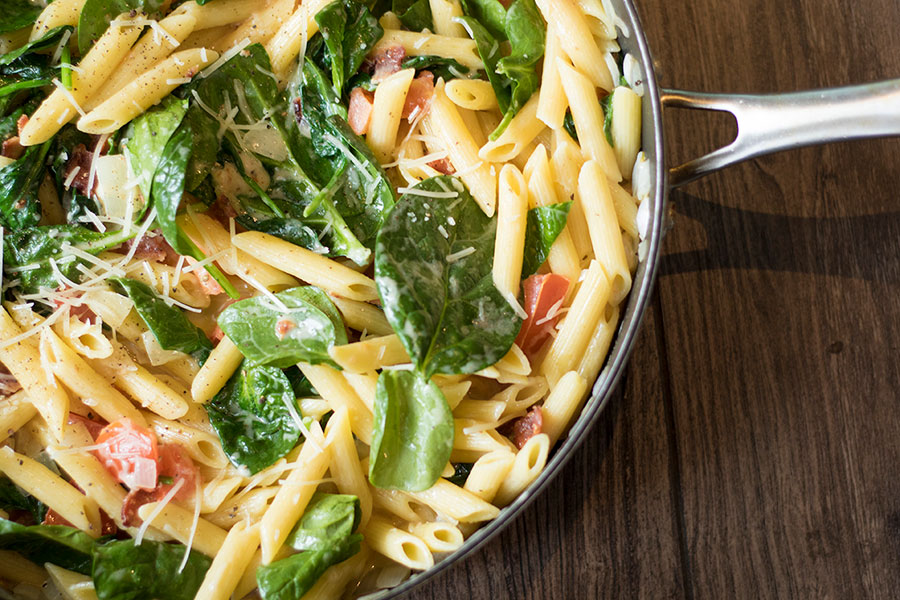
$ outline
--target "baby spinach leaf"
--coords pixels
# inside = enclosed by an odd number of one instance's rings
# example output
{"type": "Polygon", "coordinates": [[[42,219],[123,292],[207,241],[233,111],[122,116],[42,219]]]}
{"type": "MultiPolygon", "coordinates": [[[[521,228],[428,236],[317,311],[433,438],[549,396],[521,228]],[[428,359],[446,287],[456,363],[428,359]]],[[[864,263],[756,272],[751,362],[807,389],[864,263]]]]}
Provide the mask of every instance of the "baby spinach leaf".
{"type": "Polygon", "coordinates": [[[132,540],[122,540],[94,546],[92,577],[98,600],[152,600],[156,599],[177,600],[192,600],[199,589],[212,561],[209,557],[192,550],[182,570],[180,567],[187,549],[184,545],[143,540],[139,546],[132,540]]]}
{"type": "Polygon", "coordinates": [[[91,573],[91,553],[94,542],[93,538],[76,528],[59,525],[40,525],[26,526],[4,519],[0,519],[0,549],[14,550],[26,558],[40,565],[48,562],[85,575],[91,573]]]}
{"type": "MultiPolygon", "coordinates": [[[[60,39],[65,32],[74,30],[71,26],[60,26],[50,30],[40,38],[29,42],[18,48],[4,55],[0,56],[0,66],[6,66],[11,64],[22,57],[28,54],[45,51],[54,48],[58,45],[60,39]]],[[[26,25],[33,25],[33,20],[26,25]]]]}
{"type": "Polygon", "coordinates": [[[265,296],[260,296],[235,303],[227,307],[218,318],[219,326],[241,351],[251,364],[286,368],[301,362],[337,366],[330,358],[328,351],[333,345],[347,343],[346,333],[340,316],[327,294],[315,287],[308,286],[294,288],[274,294],[280,304],[265,296]]]}
{"type": "Polygon", "coordinates": [[[430,4],[428,0],[392,0],[392,10],[399,18],[402,24],[409,30],[419,32],[425,29],[434,30],[433,19],[430,4]]]}
{"type": "Polygon", "coordinates": [[[439,388],[416,371],[398,370],[384,370],[379,377],[376,390],[373,436],[369,460],[369,480],[375,487],[408,491],[422,491],[431,487],[437,480],[450,458],[454,437],[454,420],[446,399],[439,388]]]}
{"type": "Polygon", "coordinates": [[[473,463],[454,463],[454,474],[446,479],[455,485],[462,487],[465,483],[474,465],[473,463]]]}
{"type": "Polygon", "coordinates": [[[152,16],[167,1],[163,0],[87,0],[84,4],[80,14],[77,30],[78,36],[78,45],[81,55],[86,54],[93,44],[107,29],[111,21],[123,13],[136,9],[145,11],[152,16]]]}
{"type": "Polygon", "coordinates": [[[299,413],[291,383],[281,370],[273,367],[249,366],[246,360],[206,407],[207,413],[229,459],[235,466],[247,468],[253,474],[269,466],[295,448],[301,437],[300,429],[292,417],[288,404],[299,413]]]}
{"type": "Polygon", "coordinates": [[[322,550],[352,535],[359,525],[361,518],[360,500],[354,495],[329,494],[317,492],[312,498],[303,515],[288,538],[286,543],[298,551],[322,550]]]}
{"type": "Polygon", "coordinates": [[[511,96],[507,80],[497,72],[498,63],[503,57],[499,40],[483,25],[476,19],[466,15],[460,19],[476,43],[476,47],[484,65],[487,77],[491,84],[498,102],[501,112],[505,113],[509,108],[511,96]]]}
{"type": "MultiPolygon", "coordinates": [[[[573,117],[571,111],[567,109],[564,119],[563,125],[566,131],[574,141],[578,142],[579,140],[573,117]]],[[[606,120],[609,121],[610,127],[611,127],[611,121],[609,117],[609,113],[604,107],[604,112],[606,116],[606,120]]],[[[603,128],[606,134],[606,121],[603,128]]],[[[611,129],[607,135],[611,138],[611,129]]],[[[600,105],[603,105],[604,100],[602,100],[600,105]]]]}
{"type": "Polygon", "coordinates": [[[188,107],[188,102],[169,95],[159,104],[141,115],[131,123],[129,137],[126,144],[132,170],[138,178],[141,191],[146,199],[151,197],[151,189],[157,169],[169,141],[185,117],[188,107]]]}
{"type": "Polygon", "coordinates": [[[344,561],[359,552],[363,535],[355,534],[338,540],[327,548],[299,553],[258,568],[257,573],[258,592],[263,600],[300,600],[313,586],[329,567],[344,561]]]}
{"type": "Polygon", "coordinates": [[[460,181],[447,175],[420,182],[415,189],[434,192],[458,191],[458,198],[446,199],[423,198],[412,192],[403,196],[389,214],[376,242],[375,278],[386,316],[418,368],[428,377],[436,373],[449,374],[473,373],[493,364],[508,352],[521,326],[521,321],[494,285],[491,272],[497,220],[486,217],[460,181]]]}
{"type": "Polygon", "coordinates": [[[423,70],[429,70],[434,74],[435,79],[442,78],[446,81],[457,78],[469,78],[474,72],[454,59],[431,55],[421,55],[406,58],[401,64],[401,69],[413,68],[418,71],[423,70]]]}
{"type": "Polygon", "coordinates": [[[52,144],[51,140],[39,145],[29,147],[21,158],[0,169],[0,222],[7,230],[14,231],[37,225],[41,218],[41,206],[38,194],[38,190],[46,172],[46,157],[52,144]]]}
{"type": "Polygon", "coordinates": [[[473,18],[483,25],[490,34],[502,42],[507,39],[506,26],[507,8],[498,0],[462,0],[462,3],[465,15],[473,18]]]}
{"type": "Polygon", "coordinates": [[[6,276],[19,278],[21,282],[19,288],[24,294],[37,293],[41,287],[55,290],[64,283],[59,280],[50,261],[53,260],[59,273],[71,280],[78,281],[82,276],[77,266],[85,261],[71,253],[70,246],[94,255],[119,245],[134,236],[134,232],[116,231],[109,231],[101,233],[76,225],[31,227],[6,234],[3,240],[3,264],[6,276]]]}
{"type": "Polygon", "coordinates": [[[111,278],[128,296],[134,304],[135,309],[159,343],[162,349],[179,351],[188,354],[192,354],[203,364],[212,349],[212,344],[203,332],[189,321],[181,310],[168,304],[149,286],[133,279],[111,278]]]}
{"type": "Polygon", "coordinates": [[[535,273],[545,261],[555,240],[566,226],[568,214],[571,208],[572,202],[566,202],[547,206],[539,206],[528,211],[522,273],[522,280],[535,273]]]}
{"type": "Polygon", "coordinates": [[[11,481],[8,477],[0,475],[0,508],[8,512],[12,510],[26,511],[31,514],[33,520],[36,524],[42,522],[46,514],[47,506],[42,502],[36,498],[25,492],[11,481]]]}
{"type": "Polygon", "coordinates": [[[3,10],[0,13],[0,34],[11,32],[31,26],[41,11],[41,7],[27,0],[4,0],[3,10]]]}
{"type": "Polygon", "coordinates": [[[511,47],[511,53],[497,63],[497,73],[507,78],[511,89],[510,105],[504,112],[504,118],[489,138],[493,140],[500,136],[512,119],[528,101],[539,87],[539,77],[536,71],[536,64],[544,54],[546,27],[534,0],[515,0],[509,9],[506,18],[506,31],[511,47]]]}
{"type": "Polygon", "coordinates": [[[340,96],[348,79],[358,71],[368,53],[383,36],[383,29],[365,4],[352,0],[336,0],[322,9],[316,14],[315,19],[324,40],[326,60],[331,64],[332,77],[335,93],[340,96]]]}

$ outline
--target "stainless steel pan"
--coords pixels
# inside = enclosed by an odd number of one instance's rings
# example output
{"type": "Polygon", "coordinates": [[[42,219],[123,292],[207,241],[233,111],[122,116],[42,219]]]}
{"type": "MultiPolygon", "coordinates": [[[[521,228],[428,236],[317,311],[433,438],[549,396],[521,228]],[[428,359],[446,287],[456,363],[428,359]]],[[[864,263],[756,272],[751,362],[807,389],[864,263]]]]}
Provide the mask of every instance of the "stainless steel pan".
{"type": "Polygon", "coordinates": [[[652,179],[650,199],[652,210],[647,238],[649,242],[646,257],[638,266],[616,339],[582,412],[567,436],[557,447],[541,476],[516,501],[501,512],[500,516],[472,535],[460,549],[429,570],[418,574],[399,586],[383,593],[378,599],[396,598],[441,572],[457,561],[476,551],[515,519],[556,476],[582,442],[605,408],[624,371],[653,289],[663,235],[663,224],[669,191],[725,167],[766,154],[806,146],[864,138],[900,136],[900,79],[850,87],[771,95],[742,95],[712,94],[660,89],[653,68],[653,60],[633,0],[612,0],[618,15],[628,25],[629,37],[620,34],[619,42],[623,50],[638,58],[644,71],[643,148],[651,163],[652,179]],[[685,164],[667,169],[664,150],[663,111],[665,107],[723,111],[733,114],[738,124],[738,134],[731,144],[685,164]]]}

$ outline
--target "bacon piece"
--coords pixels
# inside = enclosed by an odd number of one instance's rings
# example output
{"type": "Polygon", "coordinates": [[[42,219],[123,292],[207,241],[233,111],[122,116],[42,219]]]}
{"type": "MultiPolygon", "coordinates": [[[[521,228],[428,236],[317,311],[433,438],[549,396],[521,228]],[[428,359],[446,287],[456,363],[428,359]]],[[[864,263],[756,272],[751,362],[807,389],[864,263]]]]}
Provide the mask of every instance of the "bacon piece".
{"type": "MultiPolygon", "coordinates": [[[[65,174],[67,180],[70,176],[77,166],[78,170],[71,182],[70,187],[85,196],[89,196],[93,193],[92,189],[89,194],[88,188],[93,155],[83,144],[79,144],[73,149],[66,166],[65,174]]],[[[97,187],[96,177],[93,187],[97,187]]]]}
{"type": "Polygon", "coordinates": [[[455,169],[448,159],[442,158],[430,162],[427,164],[444,175],[453,175],[456,171],[455,169]]]}
{"type": "Polygon", "coordinates": [[[352,129],[356,134],[361,136],[367,133],[371,123],[374,101],[374,94],[356,86],[351,92],[348,111],[348,120],[352,129]]]}
{"type": "MultiPolygon", "coordinates": [[[[204,293],[205,293],[209,296],[215,296],[224,293],[224,289],[220,285],[205,268],[192,270],[192,274],[195,275],[204,293]]],[[[188,264],[193,265],[199,262],[190,256],[186,256],[185,259],[188,264]]]]}
{"type": "Polygon", "coordinates": [[[25,150],[23,146],[21,145],[19,136],[14,136],[2,142],[2,150],[0,150],[0,154],[5,157],[10,159],[17,160],[23,155],[25,150]]]}
{"type": "MultiPolygon", "coordinates": [[[[136,259],[168,264],[173,265],[177,262],[179,255],[171,246],[162,235],[161,231],[157,229],[147,233],[138,240],[134,255],[136,259]]],[[[116,249],[125,253],[129,252],[134,244],[134,240],[128,240],[116,249]]]]}
{"type": "Polygon", "coordinates": [[[23,130],[27,124],[29,120],[28,115],[22,114],[17,121],[17,127],[19,136],[21,136],[23,130]]]}
{"type": "Polygon", "coordinates": [[[515,419],[512,423],[511,431],[508,435],[519,450],[534,436],[542,432],[543,420],[541,406],[535,406],[530,409],[525,416],[515,419]]]}
{"type": "MultiPolygon", "coordinates": [[[[70,303],[61,298],[55,298],[53,301],[57,308],[69,303],[69,315],[82,321],[94,321],[99,317],[85,304],[76,304],[73,302],[70,303]]],[[[78,298],[84,293],[81,291],[74,291],[71,296],[73,300],[78,298]]],[[[57,291],[62,292],[68,289],[65,285],[60,285],[57,291]]]]}
{"type": "Polygon", "coordinates": [[[374,73],[372,79],[376,83],[382,81],[391,75],[401,70],[401,65],[406,57],[406,50],[401,46],[398,45],[385,48],[377,53],[374,58],[375,62],[374,73]]]}
{"type": "Polygon", "coordinates": [[[41,524],[44,525],[62,525],[70,527],[74,526],[68,521],[51,508],[48,508],[44,519],[41,524]]]}
{"type": "Polygon", "coordinates": [[[67,423],[71,425],[78,423],[83,425],[91,436],[93,440],[97,439],[103,429],[108,423],[100,419],[96,419],[85,417],[73,412],[69,412],[67,423]]]}
{"type": "Polygon", "coordinates": [[[126,527],[133,527],[141,525],[141,521],[138,515],[138,509],[144,505],[157,500],[155,490],[150,490],[134,489],[127,494],[123,502],[121,513],[121,520],[126,527]]]}
{"type": "Polygon", "coordinates": [[[303,112],[302,111],[302,102],[301,98],[296,98],[293,102],[293,109],[295,117],[298,123],[302,121],[303,112]]]}
{"type": "Polygon", "coordinates": [[[402,117],[411,121],[427,110],[434,94],[434,75],[429,71],[422,71],[412,82],[408,91],[402,114],[402,117]]]}
{"type": "Polygon", "coordinates": [[[524,296],[524,306],[527,316],[516,339],[516,343],[531,361],[536,357],[556,326],[561,314],[559,310],[568,291],[569,285],[568,279],[560,274],[534,274],[523,282],[524,296]]]}

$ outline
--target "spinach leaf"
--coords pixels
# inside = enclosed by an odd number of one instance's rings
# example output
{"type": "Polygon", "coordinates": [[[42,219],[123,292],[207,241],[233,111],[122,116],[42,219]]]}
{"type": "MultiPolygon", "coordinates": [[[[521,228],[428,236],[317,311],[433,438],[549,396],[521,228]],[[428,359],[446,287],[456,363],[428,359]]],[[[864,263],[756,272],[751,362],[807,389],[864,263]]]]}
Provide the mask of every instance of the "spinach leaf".
{"type": "Polygon", "coordinates": [[[495,140],[505,130],[511,120],[528,101],[539,86],[539,77],[536,71],[536,65],[544,53],[546,28],[542,17],[533,0],[516,0],[509,8],[506,19],[506,32],[511,45],[511,53],[497,63],[497,74],[507,77],[511,89],[509,106],[504,112],[504,118],[489,138],[495,140]]]}
{"type": "Polygon", "coordinates": [[[130,125],[129,139],[126,144],[131,167],[138,179],[143,198],[151,198],[151,189],[157,169],[169,141],[185,117],[188,107],[188,102],[169,95],[160,104],[139,116],[130,125]]]}
{"type": "Polygon", "coordinates": [[[90,574],[91,568],[91,551],[95,541],[85,533],[75,528],[61,525],[40,525],[26,526],[4,519],[0,519],[0,549],[14,550],[26,558],[40,565],[48,562],[85,575],[90,574]]]}
{"type": "Polygon", "coordinates": [[[218,321],[220,327],[241,351],[251,364],[286,368],[301,362],[338,366],[330,358],[328,351],[333,345],[347,343],[346,333],[340,316],[332,302],[322,290],[310,286],[294,288],[275,294],[281,305],[262,295],[229,305],[220,315],[218,321]]]}
{"type": "Polygon", "coordinates": [[[300,428],[292,417],[288,404],[299,413],[291,383],[282,371],[274,367],[250,366],[245,361],[220,392],[206,406],[207,413],[229,459],[235,466],[247,468],[251,474],[268,467],[295,447],[301,438],[300,428]]]}
{"type": "Polygon", "coordinates": [[[363,535],[355,534],[339,540],[330,546],[322,549],[299,553],[258,568],[257,573],[258,591],[263,600],[300,600],[324,573],[331,566],[347,560],[360,551],[360,543],[363,539],[363,535]]]}
{"type": "Polygon", "coordinates": [[[500,42],[495,36],[476,19],[466,15],[460,19],[476,43],[476,47],[485,67],[486,74],[495,93],[501,112],[506,113],[510,105],[511,95],[508,85],[508,81],[497,72],[499,62],[502,58],[500,42]]]}
{"type": "Polygon", "coordinates": [[[32,25],[41,11],[41,7],[27,0],[5,0],[2,13],[0,11],[0,34],[6,33],[28,27],[32,25]]]}
{"type": "Polygon", "coordinates": [[[424,199],[412,192],[403,196],[389,214],[376,242],[375,278],[386,316],[418,368],[428,377],[436,373],[449,374],[473,373],[494,363],[507,354],[522,324],[507,301],[494,286],[491,273],[497,219],[487,218],[460,181],[450,176],[440,176],[422,182],[414,189],[435,192],[458,191],[458,199],[424,199]]]}
{"type": "Polygon", "coordinates": [[[398,370],[384,370],[379,377],[376,390],[373,436],[369,460],[369,480],[375,487],[408,491],[422,491],[431,487],[437,480],[450,458],[454,437],[454,420],[446,399],[439,388],[416,371],[398,370]]]}
{"type": "Polygon", "coordinates": [[[326,60],[331,64],[333,85],[336,95],[341,96],[345,84],[350,77],[358,71],[368,53],[383,36],[384,30],[365,4],[352,0],[338,0],[326,6],[314,16],[324,40],[326,60]]]}
{"type": "Polygon", "coordinates": [[[152,600],[156,599],[177,600],[193,600],[212,562],[210,558],[198,552],[191,551],[184,568],[180,569],[187,548],[181,544],[171,544],[144,540],[137,546],[133,540],[122,540],[94,546],[92,577],[98,600],[152,600]]]}
{"type": "Polygon", "coordinates": [[[27,227],[35,226],[41,220],[41,206],[38,194],[38,190],[46,172],[46,157],[52,144],[52,140],[39,145],[29,147],[21,158],[0,169],[0,224],[10,231],[17,231],[27,227]]]}
{"type": "Polygon", "coordinates": [[[490,34],[502,42],[507,39],[506,26],[507,10],[503,3],[498,0],[462,0],[463,8],[466,15],[473,18],[483,25],[490,34]]]}
{"type": "Polygon", "coordinates": [[[453,465],[454,467],[454,474],[446,479],[450,482],[461,487],[464,485],[474,465],[473,463],[457,463],[453,465]]]}
{"type": "Polygon", "coordinates": [[[107,29],[111,21],[121,14],[135,9],[142,10],[150,14],[156,13],[166,1],[162,0],[86,0],[81,11],[77,29],[79,51],[83,57],[94,43],[107,29]]]}
{"type": "Polygon", "coordinates": [[[409,30],[419,32],[425,29],[434,30],[433,19],[430,4],[428,0],[392,0],[392,10],[399,18],[402,24],[409,30]]]}
{"type": "Polygon", "coordinates": [[[193,354],[202,364],[208,356],[213,346],[202,330],[191,323],[180,309],[169,305],[149,286],[133,279],[111,278],[128,296],[134,304],[135,309],[159,343],[162,349],[179,351],[188,354],[193,354]]]}
{"type": "MultiPolygon", "coordinates": [[[[574,141],[578,142],[579,140],[573,117],[571,111],[567,109],[564,119],[563,125],[565,130],[574,141]]],[[[604,133],[611,138],[611,119],[609,115],[609,112],[603,104],[606,100],[607,99],[601,100],[601,105],[604,106],[604,112],[606,116],[606,120],[604,124],[604,133]],[[609,128],[607,133],[608,126],[609,128]]]]}
{"type": "Polygon", "coordinates": [[[431,55],[421,55],[406,58],[401,64],[401,69],[413,68],[418,71],[423,70],[430,70],[434,75],[435,79],[442,78],[446,81],[457,78],[469,78],[474,72],[454,59],[431,55]]]}
{"type": "Polygon", "coordinates": [[[35,523],[41,523],[46,515],[47,507],[43,502],[23,491],[8,478],[4,476],[0,476],[0,508],[8,512],[12,510],[26,511],[31,514],[32,518],[35,523]]]}
{"type": "Polygon", "coordinates": [[[545,261],[555,240],[566,226],[568,214],[571,208],[572,202],[566,202],[548,206],[540,206],[528,211],[522,273],[522,280],[535,273],[545,261]]]}
{"type": "Polygon", "coordinates": [[[360,500],[354,495],[329,494],[317,492],[310,501],[303,516],[285,542],[297,551],[323,550],[351,535],[359,525],[361,518],[360,500]]]}
{"type": "Polygon", "coordinates": [[[23,294],[37,293],[40,288],[56,289],[64,283],[59,280],[50,261],[53,260],[59,273],[68,279],[76,281],[80,280],[82,274],[77,267],[85,261],[71,253],[70,246],[94,255],[116,246],[133,237],[134,232],[116,231],[109,231],[101,233],[76,225],[30,227],[19,231],[7,233],[3,240],[3,256],[4,270],[7,277],[15,277],[21,280],[19,288],[23,294]]]}
{"type": "MultiPolygon", "coordinates": [[[[199,196],[201,184],[208,181],[208,177],[216,163],[219,150],[217,135],[219,124],[195,104],[190,107],[185,116],[184,122],[188,124],[193,135],[191,158],[186,171],[185,190],[199,196]]],[[[213,191],[212,200],[216,197],[213,191]]]]}
{"type": "MultiPolygon", "coordinates": [[[[71,26],[60,26],[50,30],[40,38],[29,42],[18,48],[6,54],[0,56],[0,66],[10,65],[22,57],[28,54],[45,51],[54,48],[58,45],[60,39],[65,32],[74,30],[71,26]]],[[[33,24],[33,21],[28,23],[29,26],[33,24]]]]}
{"type": "MultiPolygon", "coordinates": [[[[613,94],[611,93],[600,101],[604,116],[604,121],[603,130],[606,138],[611,147],[615,146],[612,134],[613,112],[612,98],[613,94]]],[[[572,128],[574,131],[574,119],[572,119],[572,128]]],[[[567,117],[571,115],[571,111],[567,111],[567,117]]],[[[573,136],[573,139],[577,141],[577,136],[573,136]]]]}

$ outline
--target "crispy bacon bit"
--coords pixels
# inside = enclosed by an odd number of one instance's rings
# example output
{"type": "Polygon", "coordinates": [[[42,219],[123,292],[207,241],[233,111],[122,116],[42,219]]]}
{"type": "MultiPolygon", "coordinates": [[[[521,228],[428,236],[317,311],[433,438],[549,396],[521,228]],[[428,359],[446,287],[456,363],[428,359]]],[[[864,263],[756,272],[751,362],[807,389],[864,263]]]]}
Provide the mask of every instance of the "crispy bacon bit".
{"type": "MultiPolygon", "coordinates": [[[[203,292],[209,296],[215,296],[224,293],[224,289],[220,285],[205,268],[201,268],[192,271],[199,283],[203,292]]],[[[197,263],[198,261],[189,256],[185,256],[185,259],[188,264],[193,265],[197,263]]]]}
{"type": "MultiPolygon", "coordinates": [[[[229,221],[237,216],[238,214],[231,202],[225,195],[218,195],[214,203],[209,208],[205,214],[219,222],[227,231],[230,226],[229,221]]],[[[237,233],[245,230],[239,224],[235,223],[237,233]]]]}
{"type": "Polygon", "coordinates": [[[374,73],[372,79],[376,83],[382,81],[391,75],[401,70],[401,65],[406,57],[406,51],[401,45],[387,47],[375,54],[375,62],[374,73]]]}
{"type": "Polygon", "coordinates": [[[542,432],[543,420],[541,406],[535,406],[530,409],[525,416],[519,418],[512,421],[511,431],[508,435],[517,448],[521,449],[530,438],[542,432]]]}
{"type": "Polygon", "coordinates": [[[456,171],[455,169],[448,159],[443,158],[441,159],[435,160],[428,163],[428,165],[444,175],[453,175],[456,171]]]}
{"type": "Polygon", "coordinates": [[[434,75],[429,71],[422,71],[411,83],[406,99],[403,110],[402,117],[412,121],[424,111],[427,111],[434,93],[434,75]]]}
{"type": "MultiPolygon", "coordinates": [[[[93,159],[93,153],[86,148],[83,144],[79,144],[73,150],[67,164],[65,173],[67,180],[70,176],[77,166],[78,170],[71,182],[70,187],[85,196],[91,196],[93,189],[89,194],[88,189],[91,167],[93,159]]],[[[97,187],[96,177],[93,188],[97,187]]]]}
{"type": "Polygon", "coordinates": [[[29,120],[28,115],[22,114],[17,121],[17,127],[19,136],[21,136],[23,130],[27,124],[29,120]]]}
{"type": "Polygon", "coordinates": [[[123,502],[121,513],[121,520],[126,527],[135,527],[140,525],[141,521],[138,515],[138,509],[144,505],[157,500],[156,490],[150,490],[134,489],[127,494],[123,502]]]}
{"type": "Polygon", "coordinates": [[[361,136],[367,133],[371,123],[374,101],[374,94],[359,87],[352,89],[350,97],[348,112],[348,120],[351,127],[356,134],[361,136]]]}
{"type": "Polygon", "coordinates": [[[303,117],[302,108],[302,103],[301,98],[296,98],[293,102],[293,106],[294,114],[298,123],[302,121],[302,115],[303,117]]]}
{"type": "Polygon", "coordinates": [[[296,327],[296,323],[291,319],[287,317],[283,317],[277,321],[275,327],[275,333],[279,340],[284,339],[288,332],[296,327]]]}
{"type": "MultiPolygon", "coordinates": [[[[10,395],[21,389],[21,386],[17,379],[9,372],[5,365],[0,364],[0,398],[10,395]]],[[[8,435],[12,435],[11,431],[8,435]]]]}
{"type": "MultiPolygon", "coordinates": [[[[70,297],[74,302],[67,302],[61,298],[56,298],[52,300],[58,309],[65,304],[69,304],[69,315],[82,321],[94,321],[99,317],[85,304],[75,303],[75,300],[80,297],[84,293],[82,291],[72,290],[70,297]]],[[[68,289],[65,285],[60,285],[56,291],[62,292],[68,289]]]]}
{"type": "MultiPolygon", "coordinates": [[[[165,239],[159,230],[154,230],[138,240],[134,255],[135,259],[162,263],[173,265],[178,261],[178,254],[165,239]]],[[[126,253],[130,251],[134,241],[130,239],[118,247],[118,251],[126,253]]]]}
{"type": "Polygon", "coordinates": [[[52,508],[48,508],[44,520],[42,521],[42,525],[62,525],[70,527],[73,527],[73,525],[54,510],[52,508]]]}
{"type": "Polygon", "coordinates": [[[5,157],[10,159],[17,160],[24,154],[24,147],[21,145],[19,136],[14,136],[2,142],[2,150],[0,150],[0,154],[5,157]]]}

